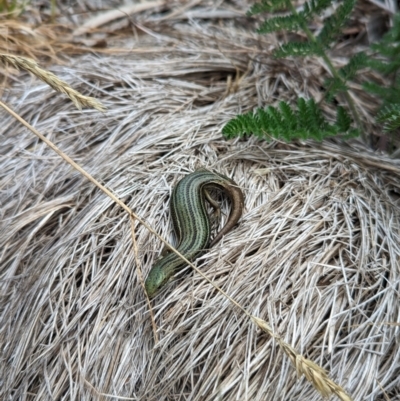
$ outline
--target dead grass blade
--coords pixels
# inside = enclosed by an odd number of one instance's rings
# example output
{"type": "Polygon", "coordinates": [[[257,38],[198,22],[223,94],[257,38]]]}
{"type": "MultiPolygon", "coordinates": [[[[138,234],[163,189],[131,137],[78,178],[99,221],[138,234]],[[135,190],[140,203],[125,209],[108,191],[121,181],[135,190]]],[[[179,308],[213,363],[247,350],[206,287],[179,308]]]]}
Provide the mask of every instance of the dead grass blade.
{"type": "Polygon", "coordinates": [[[111,22],[117,19],[135,14],[151,9],[155,9],[163,6],[168,3],[164,0],[157,1],[148,1],[142,2],[138,4],[130,4],[122,6],[121,7],[106,11],[101,13],[95,17],[87,20],[84,24],[75,30],[73,34],[74,36],[78,36],[90,31],[101,26],[111,22]]]}
{"type": "Polygon", "coordinates": [[[65,82],[52,73],[39,67],[35,61],[24,57],[2,54],[0,54],[0,62],[5,66],[10,65],[15,68],[25,70],[31,73],[43,81],[56,91],[67,95],[77,108],[80,110],[84,107],[93,108],[103,112],[106,111],[104,107],[99,101],[94,98],[85,96],[72,88],[65,82]]]}

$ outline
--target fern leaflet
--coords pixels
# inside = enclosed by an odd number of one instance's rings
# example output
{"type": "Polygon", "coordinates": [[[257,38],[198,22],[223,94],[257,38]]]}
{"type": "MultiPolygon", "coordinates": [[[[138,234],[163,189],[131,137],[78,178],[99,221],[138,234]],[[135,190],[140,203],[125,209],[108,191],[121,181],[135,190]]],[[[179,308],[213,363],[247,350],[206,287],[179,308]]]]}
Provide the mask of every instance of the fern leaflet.
{"type": "Polygon", "coordinates": [[[386,107],[379,113],[377,117],[377,121],[384,123],[384,131],[388,132],[393,131],[399,128],[400,128],[400,104],[395,104],[386,107]]]}
{"type": "Polygon", "coordinates": [[[326,20],[325,20],[323,29],[317,37],[317,41],[325,48],[329,48],[330,45],[340,33],[342,28],[347,20],[355,5],[355,0],[344,0],[342,4],[338,8],[334,14],[326,20]]]}
{"type": "Polygon", "coordinates": [[[351,119],[342,107],[338,107],[336,122],[331,124],[327,121],[313,99],[307,101],[302,98],[298,98],[297,110],[292,110],[288,104],[280,101],[279,108],[269,106],[265,109],[258,109],[254,112],[250,112],[237,116],[226,124],[222,131],[226,138],[230,138],[238,136],[242,137],[246,134],[252,134],[260,138],[268,140],[272,137],[278,139],[288,141],[296,139],[306,139],[311,138],[320,141],[327,137],[341,134],[347,137],[359,135],[357,130],[351,128],[351,119]]]}

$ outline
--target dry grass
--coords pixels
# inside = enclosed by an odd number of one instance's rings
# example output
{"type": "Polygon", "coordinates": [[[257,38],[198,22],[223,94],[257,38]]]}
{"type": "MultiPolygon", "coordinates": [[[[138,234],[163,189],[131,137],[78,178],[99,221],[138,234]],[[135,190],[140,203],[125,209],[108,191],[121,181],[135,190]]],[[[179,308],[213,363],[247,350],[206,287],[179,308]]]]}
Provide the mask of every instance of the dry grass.
{"type": "MultiPolygon", "coordinates": [[[[58,68],[58,74],[76,89],[102,99],[109,111],[103,115],[92,110],[76,111],[71,103],[25,75],[5,96],[7,102],[58,146],[107,187],[166,239],[172,239],[168,207],[169,192],[178,179],[198,166],[208,166],[233,177],[246,194],[246,212],[240,225],[197,262],[203,272],[254,316],[264,320],[283,341],[260,332],[249,318],[196,273],[186,271],[152,302],[159,341],[155,343],[150,314],[137,273],[138,264],[146,274],[163,246],[144,226],[135,225],[136,247],[132,246],[130,221],[125,212],[10,117],[3,113],[2,147],[0,171],[1,205],[0,248],[0,398],[16,400],[51,399],[217,400],[322,399],[309,383],[296,378],[296,371],[281,349],[291,356],[299,371],[311,376],[318,368],[294,353],[294,349],[320,366],[356,400],[395,400],[400,391],[400,357],[396,339],[399,335],[400,235],[399,223],[400,163],[371,153],[354,143],[351,148],[333,144],[266,144],[255,141],[226,143],[220,136],[221,125],[239,111],[284,99],[292,100],[301,95],[318,94],[324,71],[318,60],[294,61],[288,60],[249,64],[248,52],[252,60],[265,57],[274,37],[261,38],[243,31],[239,24],[217,26],[212,21],[199,25],[192,21],[162,26],[163,35],[147,27],[154,37],[147,49],[140,46],[140,36],[129,43],[136,51],[118,56],[77,56],[70,68],[58,68]]],[[[353,93],[371,130],[374,125],[367,119],[373,107],[354,86],[353,93]]]]}
{"type": "Polygon", "coordinates": [[[47,84],[56,91],[67,95],[77,108],[80,110],[84,107],[93,108],[99,111],[105,111],[105,110],[101,103],[94,98],[85,96],[72,88],[65,82],[52,73],[40,67],[34,60],[19,56],[8,55],[0,53],[0,61],[3,66],[11,65],[13,67],[19,70],[24,70],[31,73],[47,84]]]}

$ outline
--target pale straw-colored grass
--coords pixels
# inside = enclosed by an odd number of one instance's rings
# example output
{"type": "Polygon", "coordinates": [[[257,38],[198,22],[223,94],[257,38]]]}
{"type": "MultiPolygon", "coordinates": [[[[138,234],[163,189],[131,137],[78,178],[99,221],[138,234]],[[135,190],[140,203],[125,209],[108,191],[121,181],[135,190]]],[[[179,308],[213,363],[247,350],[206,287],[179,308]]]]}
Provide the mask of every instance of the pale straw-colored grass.
{"type": "Polygon", "coordinates": [[[56,91],[67,95],[69,98],[79,110],[83,107],[93,108],[101,111],[105,110],[99,101],[91,97],[85,96],[71,87],[64,81],[60,79],[54,74],[42,68],[33,60],[25,57],[3,54],[0,53],[0,63],[4,66],[10,65],[17,69],[27,71],[34,75],[47,84],[56,91]]]}
{"type": "MultiPolygon", "coordinates": [[[[255,106],[317,93],[324,76],[318,60],[294,61],[289,60],[249,63],[247,55],[257,59],[268,49],[267,39],[243,32],[240,28],[191,23],[177,26],[162,38],[157,34],[151,45],[160,51],[153,53],[136,48],[135,53],[109,57],[81,56],[68,68],[52,68],[80,91],[101,99],[109,111],[104,115],[90,109],[79,112],[56,93],[24,74],[4,98],[10,106],[118,197],[166,239],[172,240],[168,201],[171,188],[185,174],[202,165],[232,176],[246,194],[246,210],[240,225],[197,262],[202,271],[251,314],[258,325],[273,336],[264,333],[242,312],[189,267],[152,302],[158,338],[156,343],[150,314],[137,272],[138,265],[146,275],[163,244],[141,225],[135,225],[136,247],[132,243],[130,219],[124,211],[7,114],[2,112],[0,267],[0,349],[0,398],[16,400],[82,399],[187,400],[321,400],[321,396],[306,380],[297,378],[296,371],[321,382],[321,389],[338,384],[355,400],[395,399],[399,391],[400,354],[396,342],[400,331],[399,294],[399,222],[400,164],[383,155],[376,155],[354,143],[351,147],[332,143],[268,144],[254,140],[226,142],[220,136],[221,125],[232,116],[255,106]],[[333,384],[322,374],[317,365],[326,369],[333,384]]],[[[369,100],[353,87],[369,128],[369,100]]]]}

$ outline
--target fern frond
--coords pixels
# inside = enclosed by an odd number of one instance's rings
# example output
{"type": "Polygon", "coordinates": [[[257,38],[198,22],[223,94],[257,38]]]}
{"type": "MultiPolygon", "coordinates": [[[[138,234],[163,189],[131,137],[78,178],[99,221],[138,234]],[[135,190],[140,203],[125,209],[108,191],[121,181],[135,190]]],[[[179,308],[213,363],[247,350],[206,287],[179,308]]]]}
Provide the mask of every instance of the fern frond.
{"type": "Polygon", "coordinates": [[[332,101],[337,94],[348,90],[346,82],[354,78],[358,70],[367,66],[368,62],[368,58],[364,52],[359,52],[353,56],[345,66],[338,71],[339,77],[335,77],[329,78],[325,80],[325,87],[327,88],[327,92],[326,97],[327,101],[332,101]]]}
{"type": "Polygon", "coordinates": [[[283,44],[277,49],[273,51],[273,56],[277,58],[281,58],[289,56],[295,56],[320,55],[320,48],[312,42],[292,42],[283,44]]]}
{"type": "Polygon", "coordinates": [[[353,79],[358,71],[359,70],[367,65],[368,59],[367,55],[363,52],[360,52],[353,55],[345,66],[339,70],[339,73],[343,79],[348,80],[353,79]]]}
{"type": "Polygon", "coordinates": [[[351,126],[351,119],[343,107],[339,106],[337,110],[336,124],[341,132],[347,132],[350,130],[351,126]]]}
{"type": "Polygon", "coordinates": [[[246,134],[252,134],[267,140],[271,137],[282,140],[288,141],[296,139],[314,139],[320,141],[327,137],[340,134],[348,136],[354,136],[359,132],[351,128],[351,119],[343,108],[338,107],[336,122],[332,125],[325,119],[321,111],[313,99],[307,101],[300,97],[297,106],[297,110],[293,110],[286,102],[280,102],[279,108],[270,106],[265,109],[258,109],[254,112],[250,112],[236,117],[228,122],[223,128],[222,132],[226,138],[241,137],[246,134]]]}
{"type": "Polygon", "coordinates": [[[393,104],[384,108],[378,115],[377,117],[377,121],[383,123],[384,125],[384,131],[387,132],[393,131],[399,128],[400,128],[400,103],[396,104],[393,104]]]}
{"type": "Polygon", "coordinates": [[[325,97],[328,102],[332,102],[335,97],[335,96],[348,90],[348,88],[345,82],[342,78],[333,77],[325,80],[326,93],[325,97]]]}
{"type": "Polygon", "coordinates": [[[400,13],[398,13],[394,15],[393,20],[393,25],[389,31],[384,35],[379,43],[371,45],[371,48],[376,51],[382,54],[384,54],[388,47],[390,48],[394,43],[399,42],[400,42],[400,13]]]}
{"type": "Polygon", "coordinates": [[[265,20],[257,31],[259,33],[268,33],[286,29],[286,30],[295,31],[299,29],[301,23],[297,15],[289,15],[285,16],[273,17],[265,20]]]}
{"type": "MultiPolygon", "coordinates": [[[[393,73],[400,69],[400,65],[400,44],[397,51],[399,52],[397,56],[398,60],[394,56],[390,61],[386,60],[370,59],[367,64],[369,67],[379,72],[384,75],[388,75],[393,73]]],[[[389,58],[391,57],[384,55],[389,58]]]]}
{"type": "Polygon", "coordinates": [[[305,116],[306,126],[319,140],[323,140],[323,132],[329,132],[333,135],[337,133],[333,126],[331,127],[322,114],[321,109],[317,105],[313,99],[310,99],[306,104],[306,111],[305,116]]]}
{"type": "Polygon", "coordinates": [[[333,0],[312,0],[304,4],[303,12],[299,13],[299,14],[303,16],[304,18],[308,19],[314,16],[314,15],[318,15],[322,13],[325,9],[331,5],[332,1],[333,0]]]}
{"type": "Polygon", "coordinates": [[[388,88],[385,87],[381,85],[379,85],[373,82],[366,82],[364,83],[363,84],[363,88],[367,91],[379,96],[380,97],[384,98],[387,94],[388,88]]]}
{"type": "Polygon", "coordinates": [[[376,95],[383,100],[383,106],[386,107],[387,105],[400,103],[399,92],[400,94],[400,83],[398,79],[391,87],[385,87],[372,82],[365,82],[362,87],[367,91],[376,95]]]}
{"type": "MultiPolygon", "coordinates": [[[[254,15],[267,12],[271,13],[272,12],[283,10],[287,8],[287,1],[291,0],[263,0],[254,4],[247,13],[247,15],[254,15]]],[[[331,5],[332,0],[310,0],[304,4],[303,9],[300,13],[304,18],[308,19],[315,15],[321,14],[325,9],[331,5]]]]}
{"type": "Polygon", "coordinates": [[[279,105],[282,114],[283,120],[287,122],[287,130],[291,132],[296,130],[297,124],[297,120],[296,122],[297,117],[296,115],[288,104],[282,101],[279,105]]]}
{"type": "Polygon", "coordinates": [[[400,14],[399,12],[393,16],[393,25],[388,33],[385,34],[384,39],[387,43],[391,43],[398,42],[400,41],[400,14]]]}
{"type": "Polygon", "coordinates": [[[343,132],[346,133],[342,135],[342,139],[346,140],[352,138],[359,136],[359,130],[357,129],[351,128],[351,119],[350,117],[343,107],[339,106],[337,110],[336,123],[337,126],[339,130],[339,132],[343,132]]]}
{"type": "Polygon", "coordinates": [[[355,5],[355,0],[344,0],[342,4],[338,8],[335,13],[324,21],[324,26],[320,33],[316,38],[319,43],[327,49],[331,43],[340,33],[343,27],[355,5]]]}
{"type": "Polygon", "coordinates": [[[400,12],[394,16],[392,29],[384,35],[380,42],[370,46],[378,53],[378,57],[372,58],[367,61],[368,66],[384,75],[391,75],[393,79],[390,87],[385,87],[372,82],[367,82],[363,85],[365,90],[378,96],[383,100],[381,110],[378,114],[377,121],[383,124],[383,129],[387,132],[394,131],[400,127],[400,105],[399,101],[400,85],[400,12]]]}
{"type": "Polygon", "coordinates": [[[262,0],[262,1],[254,4],[247,13],[249,16],[258,14],[266,12],[272,12],[284,9],[286,8],[286,1],[288,0],[262,0]]]}
{"type": "MultiPolygon", "coordinates": [[[[284,30],[293,31],[303,31],[307,37],[307,41],[285,43],[273,52],[274,57],[279,58],[290,56],[307,56],[312,55],[322,57],[330,70],[333,77],[328,83],[328,97],[332,98],[339,92],[346,92],[344,94],[357,125],[361,128],[361,122],[354,104],[348,92],[346,81],[355,76],[356,72],[364,62],[363,55],[354,58],[341,72],[337,71],[326,53],[331,44],[340,33],[343,27],[355,5],[355,0],[342,0],[332,16],[324,21],[324,26],[317,38],[308,27],[310,20],[316,15],[322,14],[332,4],[334,0],[309,0],[305,2],[301,11],[297,10],[290,0],[262,0],[251,7],[248,16],[264,12],[273,12],[277,10],[285,10],[289,13],[284,16],[276,16],[265,20],[258,30],[259,33],[267,33],[284,30]]],[[[254,113],[248,113],[231,120],[224,128],[223,134],[236,136],[251,132],[252,134],[265,137],[267,135],[286,140],[294,138],[313,138],[320,141],[327,136],[340,134],[353,136],[358,134],[358,130],[351,129],[348,122],[350,118],[343,109],[338,109],[337,120],[336,124],[329,124],[313,100],[307,101],[299,99],[297,112],[293,110],[285,103],[281,103],[279,108],[269,107],[265,110],[261,109],[254,113]]]]}
{"type": "Polygon", "coordinates": [[[385,87],[372,82],[367,82],[363,85],[365,90],[376,95],[382,99],[382,107],[376,118],[378,122],[383,123],[385,132],[394,131],[400,127],[400,77],[399,73],[400,67],[400,12],[394,16],[393,22],[393,26],[390,31],[385,34],[379,43],[372,45],[371,48],[378,53],[377,57],[369,59],[367,64],[370,68],[374,69],[384,75],[392,75],[393,77],[390,87],[385,87]]]}
{"type": "Polygon", "coordinates": [[[397,39],[397,41],[390,42],[384,41],[383,43],[375,44],[371,45],[371,49],[378,52],[383,56],[387,57],[388,58],[398,58],[400,54],[400,46],[395,42],[399,43],[400,39],[397,39]]]}
{"type": "MultiPolygon", "coordinates": [[[[259,33],[268,33],[277,31],[281,30],[296,31],[300,29],[302,23],[311,18],[316,14],[319,14],[331,4],[332,0],[312,0],[304,4],[303,11],[299,12],[300,13],[286,15],[284,16],[272,17],[265,20],[257,31],[259,33]]],[[[252,12],[255,6],[260,4],[255,4],[251,9],[251,14],[255,14],[252,12]]],[[[256,8],[256,10],[261,10],[261,8],[256,8]]]]}
{"type": "Polygon", "coordinates": [[[400,69],[400,13],[397,13],[393,19],[393,26],[390,31],[385,34],[379,43],[371,45],[371,49],[383,56],[386,60],[379,59],[373,58],[368,61],[368,66],[380,72],[385,75],[388,75],[395,72],[400,69]]]}

